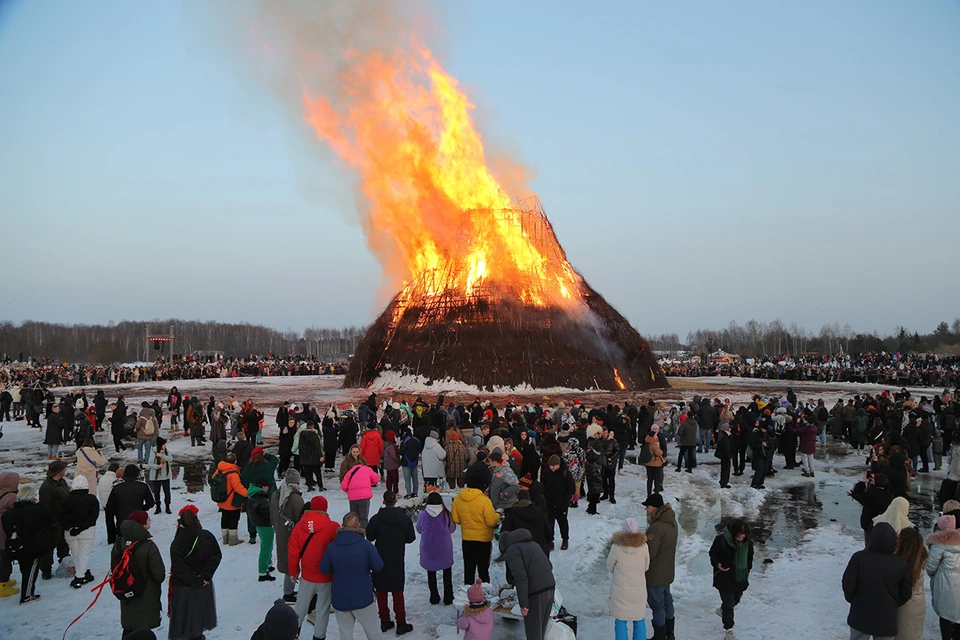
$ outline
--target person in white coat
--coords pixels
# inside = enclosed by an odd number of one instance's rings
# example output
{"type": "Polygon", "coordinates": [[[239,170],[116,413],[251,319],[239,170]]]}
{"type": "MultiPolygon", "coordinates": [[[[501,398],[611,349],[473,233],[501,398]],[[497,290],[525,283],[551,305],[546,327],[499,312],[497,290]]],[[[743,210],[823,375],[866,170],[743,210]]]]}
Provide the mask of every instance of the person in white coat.
{"type": "Polygon", "coordinates": [[[89,485],[86,477],[78,474],[74,479],[68,497],[63,501],[61,519],[66,541],[75,564],[75,578],[70,582],[71,587],[79,589],[85,584],[95,579],[89,570],[89,561],[93,546],[97,523],[100,513],[100,506],[96,496],[89,491],[89,485]]]}
{"type": "Polygon", "coordinates": [[[425,440],[423,451],[421,455],[423,477],[426,485],[438,486],[437,484],[440,478],[445,477],[445,467],[446,451],[439,443],[439,434],[435,431],[431,431],[429,436],[425,440]]]}
{"type": "Polygon", "coordinates": [[[614,534],[610,551],[607,558],[607,569],[613,574],[610,591],[609,603],[611,614],[615,619],[615,640],[628,640],[628,623],[632,622],[632,640],[646,640],[645,618],[646,612],[646,573],[650,564],[649,550],[646,545],[646,533],[639,530],[638,522],[631,517],[623,521],[622,531],[614,534]]]}
{"type": "Polygon", "coordinates": [[[96,491],[102,509],[106,509],[106,504],[114,485],[118,482],[117,473],[120,469],[120,464],[113,461],[98,482],[96,491]]]}
{"type": "Polygon", "coordinates": [[[931,578],[931,592],[933,609],[940,618],[940,626],[942,638],[949,639],[955,638],[960,630],[960,531],[956,527],[956,518],[951,515],[942,515],[937,520],[937,531],[928,536],[929,554],[926,565],[926,572],[931,578]]]}
{"type": "Polygon", "coordinates": [[[98,471],[107,465],[107,461],[103,454],[96,446],[93,440],[88,439],[84,441],[83,445],[77,450],[76,470],[75,475],[82,475],[87,479],[88,485],[92,492],[98,488],[98,471]]]}

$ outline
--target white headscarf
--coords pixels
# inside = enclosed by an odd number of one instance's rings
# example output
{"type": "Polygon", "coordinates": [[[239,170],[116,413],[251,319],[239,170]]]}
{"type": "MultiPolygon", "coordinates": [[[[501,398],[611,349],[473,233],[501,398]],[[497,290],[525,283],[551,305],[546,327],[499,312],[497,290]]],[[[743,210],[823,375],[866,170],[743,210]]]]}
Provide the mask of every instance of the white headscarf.
{"type": "Polygon", "coordinates": [[[909,502],[902,497],[895,497],[884,513],[874,518],[873,521],[874,525],[884,522],[889,524],[899,536],[900,531],[906,528],[912,528],[916,526],[908,520],[909,502]]]}

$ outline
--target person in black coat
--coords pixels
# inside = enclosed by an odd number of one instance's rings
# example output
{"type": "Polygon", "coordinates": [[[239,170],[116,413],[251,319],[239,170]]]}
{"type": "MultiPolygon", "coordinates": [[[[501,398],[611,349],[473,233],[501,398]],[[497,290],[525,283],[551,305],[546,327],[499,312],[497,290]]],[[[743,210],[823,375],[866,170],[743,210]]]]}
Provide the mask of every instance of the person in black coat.
{"type": "Polygon", "coordinates": [[[106,416],[106,411],[108,404],[108,402],[103,390],[99,389],[94,397],[93,404],[95,409],[96,421],[96,431],[102,431],[102,424],[106,416]]]}
{"type": "Polygon", "coordinates": [[[529,432],[524,428],[520,432],[516,441],[520,445],[516,447],[522,457],[522,461],[520,467],[520,473],[518,477],[529,474],[536,481],[540,472],[541,460],[536,447],[529,439],[529,432]]]}
{"type": "Polygon", "coordinates": [[[394,628],[388,605],[388,594],[392,594],[396,621],[396,633],[400,635],[412,631],[413,627],[407,623],[404,604],[405,546],[412,543],[417,539],[413,522],[405,510],[396,506],[396,493],[386,490],[383,497],[383,507],[370,518],[366,530],[366,538],[375,544],[378,553],[384,564],[383,570],[373,575],[373,586],[375,590],[382,632],[394,628]]]}
{"type": "MultiPolygon", "coordinates": [[[[56,522],[52,533],[58,561],[62,561],[70,552],[64,536],[64,530],[60,524],[63,514],[63,504],[71,491],[64,478],[67,465],[64,461],[57,460],[50,463],[47,472],[47,477],[41,485],[38,493],[39,503],[49,509],[53,515],[56,522]]],[[[53,562],[53,548],[41,558],[41,571],[44,579],[48,579],[52,576],[53,562]]]]}
{"type": "Polygon", "coordinates": [[[889,465],[881,467],[877,470],[886,476],[890,485],[889,490],[893,497],[906,497],[907,492],[906,455],[901,452],[897,452],[890,455],[890,460],[889,465]]]}
{"type": "Polygon", "coordinates": [[[123,442],[123,438],[127,435],[125,426],[126,418],[126,411],[117,405],[111,405],[110,429],[114,445],[117,453],[122,452],[125,448],[123,442]]]}
{"type": "Polygon", "coordinates": [[[732,519],[715,539],[709,552],[710,561],[714,571],[713,578],[713,585],[718,591],[721,598],[721,615],[725,631],[734,628],[734,610],[749,585],[748,576],[752,567],[754,552],[753,543],[749,536],[749,527],[743,520],[732,519]]]}
{"type": "MultiPolygon", "coordinates": [[[[547,516],[542,509],[531,501],[530,492],[526,489],[520,489],[517,494],[517,500],[513,506],[506,510],[501,528],[501,534],[521,528],[530,531],[533,541],[537,543],[548,557],[550,552],[550,534],[547,516]]],[[[508,575],[507,583],[514,584],[508,575]]]]}
{"type": "Polygon", "coordinates": [[[476,457],[476,461],[467,468],[464,477],[464,481],[467,486],[472,486],[482,491],[486,491],[489,486],[492,479],[492,474],[487,463],[487,454],[483,451],[478,451],[476,457]],[[474,481],[471,485],[471,477],[474,481]]]}
{"type": "Polygon", "coordinates": [[[729,480],[730,478],[733,453],[733,449],[730,434],[731,425],[727,424],[721,427],[717,434],[714,456],[720,460],[720,473],[719,484],[721,488],[730,488],[729,480]]]}
{"type": "Polygon", "coordinates": [[[854,630],[866,636],[891,637],[898,635],[897,609],[911,599],[913,589],[910,569],[905,559],[894,553],[897,546],[897,534],[888,523],[879,523],[871,530],[867,549],[853,554],[843,574],[842,585],[844,596],[850,607],[847,623],[854,630]]]}
{"type": "Polygon", "coordinates": [[[170,626],[169,639],[174,640],[189,640],[202,637],[204,632],[217,627],[217,617],[213,578],[222,558],[220,546],[215,536],[202,528],[197,517],[197,506],[187,505],[179,511],[175,537],[170,547],[170,626]]]}
{"type": "Polygon", "coordinates": [[[568,550],[569,528],[567,515],[571,499],[576,490],[575,481],[567,466],[563,464],[559,456],[553,454],[548,460],[547,466],[542,473],[542,483],[544,487],[544,496],[546,504],[549,549],[554,549],[554,532],[557,524],[559,524],[562,543],[561,550],[568,550]]]}
{"type": "Polygon", "coordinates": [[[60,405],[56,405],[47,420],[43,444],[47,445],[47,452],[49,460],[57,457],[60,444],[63,442],[63,433],[62,418],[60,414],[60,405]]]}
{"type": "Polygon", "coordinates": [[[342,456],[346,456],[349,451],[350,447],[357,443],[357,439],[359,432],[359,427],[356,421],[352,415],[347,413],[341,421],[339,432],[339,442],[342,456]]]}
{"type": "Polygon", "coordinates": [[[237,465],[242,469],[249,462],[254,446],[247,438],[246,433],[241,430],[237,434],[237,442],[233,444],[232,452],[237,456],[237,465]]]}
{"type": "Polygon", "coordinates": [[[279,431],[278,444],[278,450],[279,464],[277,468],[277,474],[278,478],[282,478],[284,473],[289,467],[292,454],[292,450],[293,442],[296,430],[295,425],[295,421],[292,422],[289,414],[289,402],[285,402],[283,406],[278,409],[276,418],[279,431]]]}
{"type": "Polygon", "coordinates": [[[326,470],[330,471],[334,470],[338,447],[339,439],[339,427],[333,417],[328,415],[324,417],[321,423],[322,429],[324,453],[324,465],[326,470]]]}
{"type": "Polygon", "coordinates": [[[891,492],[888,478],[882,473],[872,473],[868,472],[862,481],[858,482],[850,493],[851,497],[863,506],[860,521],[861,527],[864,532],[864,539],[869,541],[869,535],[873,528],[873,519],[886,511],[895,496],[891,492]]]}
{"type": "Polygon", "coordinates": [[[105,508],[108,544],[113,545],[116,539],[120,524],[129,518],[130,514],[139,510],[148,511],[154,507],[155,503],[152,491],[146,483],[139,480],[140,470],[137,465],[131,464],[124,468],[123,481],[112,489],[105,508]]]}
{"type": "Polygon", "coordinates": [[[18,501],[4,513],[0,522],[7,537],[7,552],[13,551],[21,572],[21,604],[37,600],[40,596],[35,593],[36,578],[39,571],[41,557],[51,551],[55,545],[54,529],[58,526],[56,519],[50,510],[37,503],[37,489],[31,485],[22,485],[18,491],[18,501]],[[21,543],[15,550],[12,542],[14,532],[21,543]]]}

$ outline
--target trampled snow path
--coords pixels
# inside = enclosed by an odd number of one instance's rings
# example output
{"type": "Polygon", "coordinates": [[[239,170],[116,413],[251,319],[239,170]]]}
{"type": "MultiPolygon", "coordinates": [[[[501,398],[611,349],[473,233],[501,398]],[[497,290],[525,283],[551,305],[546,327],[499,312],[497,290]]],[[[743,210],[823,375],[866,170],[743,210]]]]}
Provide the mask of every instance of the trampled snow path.
{"type": "MultiPolygon", "coordinates": [[[[767,544],[759,544],[750,586],[737,610],[737,636],[743,640],[791,637],[824,640],[847,638],[846,607],[840,588],[840,576],[851,554],[862,547],[856,505],[850,501],[849,510],[839,523],[827,523],[803,533],[803,524],[791,520],[797,512],[784,509],[767,544]],[[802,532],[786,546],[776,527],[789,527],[802,532]],[[762,564],[768,556],[774,563],[762,564]]],[[[767,491],[750,490],[747,476],[735,478],[732,490],[720,491],[715,478],[718,469],[712,456],[706,456],[693,475],[666,470],[665,497],[676,507],[681,534],[673,593],[676,601],[678,638],[720,638],[724,634],[715,611],[720,601],[712,585],[707,552],[715,534],[714,525],[733,515],[762,520],[781,493],[793,486],[815,487],[819,495],[836,495],[854,483],[861,457],[839,455],[832,446],[826,460],[819,461],[816,482],[800,478],[798,471],[784,472],[767,481],[767,491]]],[[[601,504],[599,517],[586,516],[583,508],[571,511],[571,550],[552,554],[556,577],[568,609],[579,617],[581,638],[612,638],[612,622],[607,610],[609,579],[604,563],[611,535],[619,529],[622,518],[636,517],[642,524],[645,477],[641,468],[629,465],[618,479],[618,505],[601,504]]],[[[259,583],[256,579],[256,546],[224,547],[224,560],[214,580],[217,589],[220,626],[206,635],[209,640],[249,638],[273,602],[281,593],[280,583],[259,583]]],[[[51,640],[61,637],[67,624],[88,605],[92,597],[88,590],[70,590],[65,579],[38,582],[38,591],[44,597],[36,603],[18,607],[16,596],[0,600],[0,639],[51,640]]],[[[435,638],[438,625],[455,623],[456,611],[451,607],[429,606],[425,575],[418,565],[418,545],[407,547],[407,617],[415,629],[408,639],[435,638]]],[[[17,423],[5,423],[5,436],[0,442],[0,469],[17,471],[39,483],[45,463],[41,435],[17,423]]],[[[70,631],[68,638],[116,639],[119,635],[119,604],[107,593],[70,631]]],[[[219,515],[205,492],[188,494],[181,473],[173,482],[173,510],[190,501],[198,504],[202,525],[218,533],[219,515]]],[[[155,515],[152,530],[167,563],[175,522],[174,515],[155,515]]],[[[109,555],[102,518],[90,569],[100,579],[108,567],[109,555]]],[[[206,457],[207,450],[191,449],[186,438],[171,440],[171,451],[180,462],[206,457]]],[[[338,519],[349,509],[344,495],[327,480],[331,516],[338,519]]],[[[522,626],[498,620],[495,638],[523,638],[522,626]]],[[[927,635],[935,638],[938,632],[935,615],[928,606],[927,635]]],[[[455,545],[455,584],[463,578],[459,545],[455,545]]],[[[495,564],[491,572],[495,580],[503,580],[504,566],[495,564]]],[[[265,435],[276,435],[276,426],[268,413],[265,435]]],[[[340,637],[334,623],[326,636],[332,640],[340,637]]],[[[943,474],[932,474],[926,482],[938,484],[943,474]]],[[[135,454],[128,450],[122,462],[135,461],[135,454]]],[[[843,503],[826,505],[835,511],[844,509],[843,503]]],[[[311,628],[306,623],[302,637],[310,638],[311,628]]],[[[167,637],[165,620],[157,636],[167,637]]],[[[374,501],[378,501],[383,488],[376,489],[374,501]]]]}

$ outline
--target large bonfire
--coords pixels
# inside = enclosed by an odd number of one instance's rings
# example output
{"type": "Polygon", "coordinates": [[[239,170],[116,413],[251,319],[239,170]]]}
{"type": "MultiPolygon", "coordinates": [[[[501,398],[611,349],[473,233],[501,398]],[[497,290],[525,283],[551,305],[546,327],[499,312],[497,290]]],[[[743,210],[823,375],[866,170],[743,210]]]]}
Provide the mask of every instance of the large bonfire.
{"type": "Polygon", "coordinates": [[[501,387],[600,389],[617,390],[666,386],[665,377],[646,343],[628,321],[590,287],[568,261],[535,195],[512,203],[502,184],[516,182],[516,171],[499,164],[493,171],[470,115],[473,105],[425,47],[415,46],[390,54],[349,52],[342,76],[344,98],[336,106],[325,96],[304,89],[303,102],[309,124],[345,163],[359,171],[361,191],[370,208],[365,220],[370,247],[403,287],[360,342],[344,386],[368,386],[386,369],[441,383],[454,380],[490,390],[501,387]]]}

